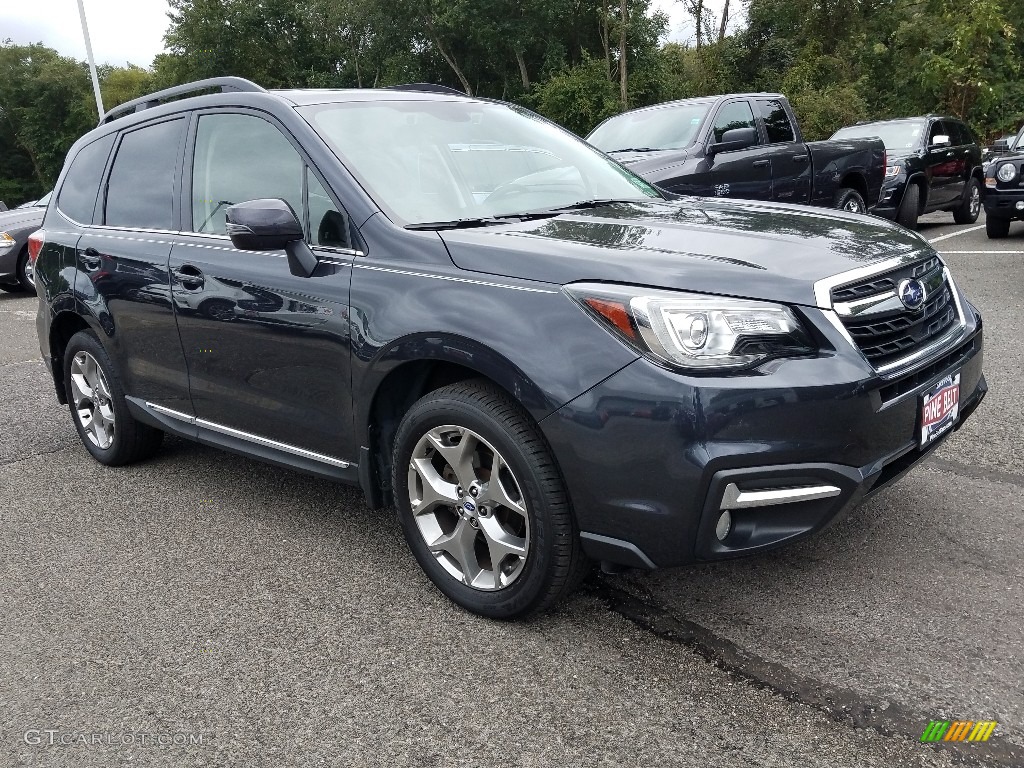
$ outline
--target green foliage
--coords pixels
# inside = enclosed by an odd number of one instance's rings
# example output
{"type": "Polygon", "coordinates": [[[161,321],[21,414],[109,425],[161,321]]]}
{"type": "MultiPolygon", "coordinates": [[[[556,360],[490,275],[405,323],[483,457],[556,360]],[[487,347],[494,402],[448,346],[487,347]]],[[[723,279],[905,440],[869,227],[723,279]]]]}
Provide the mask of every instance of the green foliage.
{"type": "MultiPolygon", "coordinates": [[[[171,0],[171,25],[166,36],[167,52],[157,56],[149,69],[103,67],[99,74],[106,109],[150,91],[201,78],[230,74],[249,78],[266,87],[378,87],[407,82],[435,82],[478,95],[517,101],[582,134],[622,109],[678,98],[743,91],[781,91],[790,97],[808,139],[825,138],[841,126],[863,119],[943,112],[959,115],[988,138],[1024,124],[1024,3],[1019,0],[744,0],[746,24],[721,40],[709,33],[700,47],[662,42],[668,19],[651,11],[651,0],[620,0],[171,0]],[[628,76],[625,100],[620,89],[624,67],[628,76]]],[[[54,181],[72,141],[95,124],[95,107],[86,66],[41,45],[17,46],[0,43],[0,198],[12,204],[44,192],[54,181]]],[[[693,14],[700,2],[682,3],[693,14]]],[[[716,32],[705,14],[704,28],[716,32]]],[[[742,0],[732,0],[734,17],[742,0]]]]}
{"type": "Polygon", "coordinates": [[[621,104],[617,85],[608,79],[604,62],[586,57],[582,62],[552,77],[537,88],[533,106],[541,113],[580,135],[585,135],[603,120],[621,111],[621,104]]]}

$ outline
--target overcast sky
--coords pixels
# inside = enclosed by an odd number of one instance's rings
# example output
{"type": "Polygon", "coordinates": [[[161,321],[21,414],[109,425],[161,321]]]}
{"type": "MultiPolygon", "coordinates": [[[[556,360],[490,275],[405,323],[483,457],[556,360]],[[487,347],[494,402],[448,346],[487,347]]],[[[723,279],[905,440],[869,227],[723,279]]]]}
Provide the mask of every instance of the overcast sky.
{"type": "MultiPolygon", "coordinates": [[[[163,50],[163,36],[167,28],[167,0],[84,0],[96,62],[123,66],[128,62],[148,68],[156,54],[163,50]]],[[[65,55],[85,60],[85,49],[79,19],[77,0],[0,0],[0,40],[10,39],[19,44],[41,42],[65,55]]],[[[652,6],[667,13],[670,18],[669,38],[678,41],[692,41],[695,27],[678,0],[653,0],[652,6]]],[[[706,5],[716,14],[720,12],[723,0],[707,0],[706,5]]],[[[740,0],[732,0],[735,14],[739,12],[740,0]]]]}

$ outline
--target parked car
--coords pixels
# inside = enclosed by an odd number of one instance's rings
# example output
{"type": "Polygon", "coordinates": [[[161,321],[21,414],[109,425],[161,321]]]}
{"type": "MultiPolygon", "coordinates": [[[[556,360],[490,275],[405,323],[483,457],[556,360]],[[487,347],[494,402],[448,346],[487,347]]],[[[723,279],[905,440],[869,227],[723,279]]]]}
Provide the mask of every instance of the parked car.
{"type": "Polygon", "coordinates": [[[879,137],[885,144],[888,158],[882,195],[873,213],[892,219],[910,229],[916,228],[919,216],[934,211],[951,211],[958,225],[976,222],[981,209],[981,190],[984,177],[980,144],[970,128],[959,119],[934,115],[918,117],[864,123],[842,128],[833,135],[833,140],[869,137],[879,137]]]}
{"type": "MultiPolygon", "coordinates": [[[[507,618],[542,609],[570,592],[594,558],[612,567],[662,568],[759,552],[810,536],[907,472],[968,418],[988,391],[982,369],[982,321],[938,255],[920,236],[881,219],[796,205],[667,196],[580,139],[519,106],[416,86],[405,89],[269,92],[239,78],[218,78],[162,91],[118,107],[71,149],[41,230],[29,239],[39,293],[38,327],[40,350],[86,450],[103,465],[122,465],[152,456],[166,432],[362,488],[371,510],[393,505],[411,551],[434,584],[459,605],[489,617],[507,618]],[[203,298],[226,299],[225,311],[203,312],[203,298]]],[[[377,513],[367,523],[391,525],[391,513],[377,513]]]]}
{"type": "Polygon", "coordinates": [[[1017,134],[1007,134],[994,141],[992,145],[983,149],[983,158],[986,163],[1001,156],[1014,153],[1019,148],[1024,149],[1024,127],[1023,125],[1017,134]]]}
{"type": "Polygon", "coordinates": [[[780,94],[734,94],[676,101],[627,112],[604,121],[587,137],[588,141],[652,183],[672,193],[801,203],[865,213],[878,198],[886,163],[883,145],[876,139],[804,143],[798,123],[786,98],[780,94]]]}
{"type": "MultiPolygon", "coordinates": [[[[990,239],[999,239],[1007,237],[1012,220],[1024,220],[1024,145],[1009,154],[998,157],[987,165],[983,200],[986,213],[986,233],[990,239]]],[[[1024,136],[1023,132],[1017,136],[1024,136]]]]}
{"type": "Polygon", "coordinates": [[[28,246],[29,235],[41,226],[46,208],[50,198],[49,194],[27,206],[23,205],[17,208],[0,213],[0,291],[34,291],[33,265],[29,259],[28,246]]]}

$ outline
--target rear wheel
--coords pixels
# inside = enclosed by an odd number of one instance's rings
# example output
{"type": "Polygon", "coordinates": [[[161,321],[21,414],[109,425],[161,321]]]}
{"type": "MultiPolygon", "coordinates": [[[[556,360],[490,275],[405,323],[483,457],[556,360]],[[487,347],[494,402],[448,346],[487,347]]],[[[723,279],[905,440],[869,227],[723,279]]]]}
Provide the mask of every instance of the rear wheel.
{"type": "Polygon", "coordinates": [[[981,188],[977,178],[972,177],[966,189],[960,206],[954,210],[954,219],[957,224],[969,224],[973,223],[978,219],[982,205],[981,200],[981,188]]]}
{"type": "Polygon", "coordinates": [[[899,224],[909,229],[916,229],[919,214],[920,198],[920,187],[916,184],[910,184],[905,189],[904,196],[899,208],[896,219],[899,224]]]}
{"type": "Polygon", "coordinates": [[[1002,239],[1008,236],[1011,222],[1009,218],[1002,218],[991,215],[986,216],[986,233],[989,239],[1002,239]]]}
{"type": "Polygon", "coordinates": [[[432,392],[416,403],[402,420],[395,441],[392,482],[399,519],[412,552],[430,579],[446,596],[472,612],[492,618],[509,619],[545,609],[573,590],[585,574],[588,563],[582,550],[563,482],[539,430],[517,403],[486,381],[454,384],[432,392]]]}
{"type": "Polygon", "coordinates": [[[148,457],[158,449],[163,437],[163,432],[136,421],[129,412],[121,383],[113,364],[92,331],[81,331],[72,337],[64,353],[64,380],[69,406],[75,426],[84,445],[98,462],[111,466],[131,463],[148,457]]]}
{"type": "Polygon", "coordinates": [[[837,191],[834,201],[835,208],[849,212],[863,214],[867,214],[867,207],[863,198],[860,193],[853,189],[844,187],[837,191]]]}

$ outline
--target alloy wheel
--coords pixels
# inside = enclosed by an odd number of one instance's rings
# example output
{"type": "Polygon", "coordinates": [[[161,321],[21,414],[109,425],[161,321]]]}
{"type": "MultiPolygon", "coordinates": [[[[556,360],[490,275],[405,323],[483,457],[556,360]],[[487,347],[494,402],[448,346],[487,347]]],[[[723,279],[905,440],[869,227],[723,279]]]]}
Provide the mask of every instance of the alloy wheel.
{"type": "Polygon", "coordinates": [[[981,204],[981,195],[979,187],[975,184],[971,187],[970,212],[971,216],[976,218],[980,214],[981,204]]]}
{"type": "Polygon", "coordinates": [[[493,591],[507,588],[523,573],[529,552],[530,529],[527,505],[521,486],[505,459],[485,438],[464,427],[449,425],[432,428],[421,437],[413,450],[408,469],[408,491],[413,518],[430,552],[449,575],[458,581],[478,590],[493,591]]]}
{"type": "Polygon", "coordinates": [[[109,386],[106,377],[95,358],[87,351],[80,351],[73,358],[71,368],[71,393],[75,411],[85,434],[92,443],[101,449],[106,450],[112,445],[115,434],[115,418],[109,386]]]}

